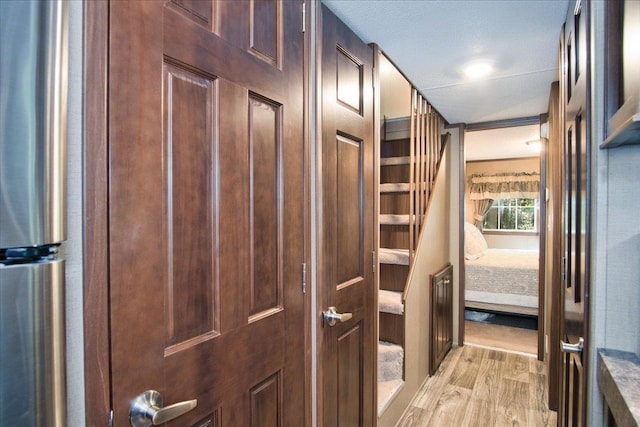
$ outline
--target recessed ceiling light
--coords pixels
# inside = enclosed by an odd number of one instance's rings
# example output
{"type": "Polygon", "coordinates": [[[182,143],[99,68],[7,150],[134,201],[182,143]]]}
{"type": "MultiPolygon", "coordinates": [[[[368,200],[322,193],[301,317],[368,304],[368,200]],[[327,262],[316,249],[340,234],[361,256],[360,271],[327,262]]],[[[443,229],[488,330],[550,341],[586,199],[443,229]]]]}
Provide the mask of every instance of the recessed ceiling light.
{"type": "Polygon", "coordinates": [[[463,72],[466,77],[473,79],[477,79],[485,77],[489,75],[493,71],[493,67],[491,63],[487,61],[474,61],[467,64],[463,67],[463,72]]]}

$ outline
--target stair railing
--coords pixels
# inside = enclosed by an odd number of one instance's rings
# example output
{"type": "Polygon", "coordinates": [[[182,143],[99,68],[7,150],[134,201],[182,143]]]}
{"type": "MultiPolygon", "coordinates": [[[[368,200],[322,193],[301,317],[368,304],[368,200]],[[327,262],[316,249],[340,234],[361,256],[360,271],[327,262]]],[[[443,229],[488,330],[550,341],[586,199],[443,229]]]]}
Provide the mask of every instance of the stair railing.
{"type": "Polygon", "coordinates": [[[412,264],[415,253],[415,218],[415,199],[416,165],[416,151],[415,142],[418,136],[417,134],[418,128],[418,93],[415,87],[412,91],[411,109],[410,120],[410,143],[409,176],[409,265],[412,264]]]}
{"type": "MultiPolygon", "coordinates": [[[[410,206],[409,217],[409,272],[407,280],[411,275],[418,243],[421,236],[421,230],[426,220],[426,215],[445,145],[448,141],[450,134],[441,135],[441,130],[443,126],[443,120],[440,115],[417,90],[413,88],[410,119],[410,162],[409,179],[410,197],[409,202],[410,206]]],[[[403,301],[405,300],[408,290],[405,285],[403,296],[403,301]]]]}

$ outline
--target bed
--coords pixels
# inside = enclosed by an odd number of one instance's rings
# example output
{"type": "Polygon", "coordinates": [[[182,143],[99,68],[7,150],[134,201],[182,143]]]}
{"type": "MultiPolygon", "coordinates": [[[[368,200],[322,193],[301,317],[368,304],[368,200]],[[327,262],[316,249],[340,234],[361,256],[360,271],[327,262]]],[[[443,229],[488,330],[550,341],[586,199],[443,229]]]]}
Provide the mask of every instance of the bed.
{"type": "Polygon", "coordinates": [[[465,296],[466,306],[472,308],[484,308],[523,313],[536,313],[538,306],[538,278],[539,260],[538,251],[507,249],[494,249],[488,248],[481,233],[472,224],[466,224],[465,231],[466,260],[465,265],[465,296]],[[470,234],[477,234],[473,238],[470,234]],[[479,233],[481,240],[477,237],[479,233]]]}

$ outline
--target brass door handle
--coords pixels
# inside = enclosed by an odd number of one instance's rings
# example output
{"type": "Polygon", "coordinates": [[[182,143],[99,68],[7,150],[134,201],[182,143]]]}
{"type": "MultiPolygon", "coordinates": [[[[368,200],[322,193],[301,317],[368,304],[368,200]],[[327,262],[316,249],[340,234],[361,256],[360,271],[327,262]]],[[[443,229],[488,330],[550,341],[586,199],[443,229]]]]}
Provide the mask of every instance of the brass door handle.
{"type": "Polygon", "coordinates": [[[336,307],[332,306],[328,310],[323,312],[323,316],[324,322],[330,326],[334,326],[338,322],[344,322],[352,318],[352,313],[337,313],[336,307]]]}
{"type": "Polygon", "coordinates": [[[190,400],[179,402],[163,408],[163,399],[160,393],[154,390],[148,390],[138,396],[132,403],[129,414],[130,425],[133,427],[145,427],[163,424],[180,416],[191,410],[197,406],[197,399],[190,400]]]}

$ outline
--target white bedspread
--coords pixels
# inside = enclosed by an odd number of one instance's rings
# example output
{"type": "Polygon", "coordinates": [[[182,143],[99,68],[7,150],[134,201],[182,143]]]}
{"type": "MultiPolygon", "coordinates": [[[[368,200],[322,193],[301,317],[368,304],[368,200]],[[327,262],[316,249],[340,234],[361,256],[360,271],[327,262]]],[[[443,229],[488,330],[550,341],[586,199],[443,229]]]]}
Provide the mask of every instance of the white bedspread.
{"type": "Polygon", "coordinates": [[[474,301],[485,303],[502,304],[529,307],[538,307],[538,270],[539,266],[538,251],[503,249],[489,249],[478,259],[465,261],[465,300],[474,301]]]}

